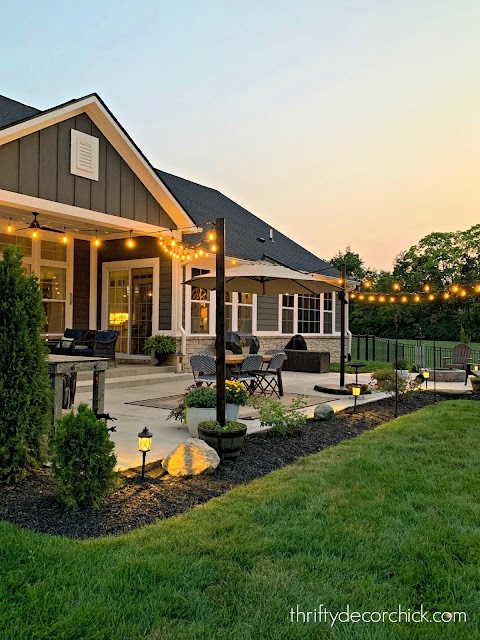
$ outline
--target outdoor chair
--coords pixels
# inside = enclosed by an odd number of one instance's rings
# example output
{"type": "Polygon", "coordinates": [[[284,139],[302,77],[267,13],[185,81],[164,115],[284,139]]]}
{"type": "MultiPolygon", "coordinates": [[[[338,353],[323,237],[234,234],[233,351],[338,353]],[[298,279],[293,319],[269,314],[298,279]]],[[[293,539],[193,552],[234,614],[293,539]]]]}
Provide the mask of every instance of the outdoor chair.
{"type": "Polygon", "coordinates": [[[471,355],[471,348],[466,344],[458,344],[452,349],[450,358],[443,358],[443,367],[450,369],[460,369],[467,370],[467,364],[471,355]]]}
{"type": "Polygon", "coordinates": [[[256,376],[255,371],[261,369],[263,361],[262,355],[249,354],[242,363],[239,370],[235,375],[235,379],[242,383],[246,386],[250,396],[254,395],[256,376]]]}
{"type": "Polygon", "coordinates": [[[67,328],[64,331],[64,338],[74,339],[77,344],[79,340],[80,341],[85,332],[83,329],[79,329],[67,328]]]}
{"type": "Polygon", "coordinates": [[[256,379],[254,385],[254,391],[259,390],[262,395],[277,395],[279,398],[283,393],[281,378],[281,371],[285,357],[285,353],[281,352],[273,355],[266,369],[261,369],[255,370],[256,379]]]}
{"type": "Polygon", "coordinates": [[[206,386],[210,386],[216,382],[216,365],[215,358],[210,354],[204,354],[201,353],[190,356],[190,362],[194,379],[196,386],[201,386],[205,382],[206,386]]]}
{"type": "Polygon", "coordinates": [[[114,362],[114,366],[116,366],[115,355],[115,348],[118,337],[118,332],[113,330],[107,330],[103,331],[97,331],[92,344],[94,356],[99,357],[111,358],[114,362]]]}

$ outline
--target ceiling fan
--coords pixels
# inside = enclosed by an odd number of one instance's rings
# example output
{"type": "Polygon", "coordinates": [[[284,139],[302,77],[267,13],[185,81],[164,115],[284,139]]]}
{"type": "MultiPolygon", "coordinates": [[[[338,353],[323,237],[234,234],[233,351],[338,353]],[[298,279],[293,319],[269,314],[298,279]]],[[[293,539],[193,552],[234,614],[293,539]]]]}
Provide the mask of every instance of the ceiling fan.
{"type": "Polygon", "coordinates": [[[28,226],[23,228],[17,229],[18,231],[26,229],[30,229],[34,231],[40,230],[52,232],[56,233],[65,234],[65,230],[60,230],[44,226],[39,223],[37,219],[38,213],[36,212],[32,212],[34,219],[28,226]]]}

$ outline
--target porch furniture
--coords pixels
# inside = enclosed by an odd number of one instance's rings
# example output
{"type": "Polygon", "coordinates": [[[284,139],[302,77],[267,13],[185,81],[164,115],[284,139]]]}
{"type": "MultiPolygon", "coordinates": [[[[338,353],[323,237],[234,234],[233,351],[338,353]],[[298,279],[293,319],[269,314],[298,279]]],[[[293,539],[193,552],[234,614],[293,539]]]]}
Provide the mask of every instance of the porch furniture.
{"type": "Polygon", "coordinates": [[[358,370],[361,368],[365,367],[367,363],[365,362],[353,362],[351,361],[347,363],[347,366],[355,370],[355,384],[358,385],[358,370]]]}
{"type": "Polygon", "coordinates": [[[118,332],[111,330],[102,331],[86,330],[76,344],[75,349],[75,355],[86,357],[103,357],[113,359],[115,367],[116,366],[115,355],[115,348],[118,337],[118,332]]]}
{"type": "Polygon", "coordinates": [[[291,349],[285,349],[285,353],[287,357],[284,368],[285,371],[307,372],[314,373],[328,373],[330,370],[330,352],[310,351],[306,350],[306,351],[291,349]]]}
{"type": "Polygon", "coordinates": [[[190,357],[190,363],[195,383],[197,386],[201,386],[205,381],[206,386],[210,386],[216,382],[216,365],[215,358],[211,355],[203,353],[204,354],[195,354],[190,357]]]}
{"type": "Polygon", "coordinates": [[[285,358],[285,353],[277,353],[270,357],[271,359],[266,369],[261,369],[255,370],[256,379],[254,385],[254,391],[259,390],[262,395],[276,395],[280,397],[284,395],[283,388],[283,383],[281,375],[282,368],[285,358]]]}
{"type": "Polygon", "coordinates": [[[240,366],[240,368],[234,378],[245,385],[250,395],[254,395],[256,376],[255,371],[262,368],[263,358],[261,355],[249,354],[243,361],[240,366]]]}
{"type": "Polygon", "coordinates": [[[442,364],[443,368],[452,369],[467,369],[467,364],[471,354],[471,348],[466,344],[459,344],[452,348],[451,357],[444,357],[442,364]]]}
{"type": "Polygon", "coordinates": [[[97,413],[104,413],[105,379],[105,372],[108,367],[108,360],[103,358],[56,355],[50,354],[47,359],[48,361],[48,371],[54,391],[54,409],[53,413],[54,423],[62,417],[62,407],[64,403],[64,385],[65,376],[76,376],[77,372],[82,371],[91,371],[93,375],[93,388],[92,409],[97,413]]]}
{"type": "Polygon", "coordinates": [[[57,341],[56,344],[51,349],[51,353],[55,355],[64,355],[73,356],[75,348],[75,340],[72,338],[64,337],[57,341]]]}
{"type": "Polygon", "coordinates": [[[79,329],[67,328],[64,331],[64,338],[68,338],[73,339],[76,341],[80,341],[85,332],[83,329],[79,329]]]}

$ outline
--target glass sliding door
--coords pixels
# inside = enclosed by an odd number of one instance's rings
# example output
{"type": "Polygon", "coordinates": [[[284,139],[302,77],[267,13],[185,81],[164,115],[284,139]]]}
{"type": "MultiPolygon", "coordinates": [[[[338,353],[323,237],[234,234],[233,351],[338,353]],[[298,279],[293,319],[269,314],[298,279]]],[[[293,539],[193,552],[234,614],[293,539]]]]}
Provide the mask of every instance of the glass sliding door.
{"type": "Polygon", "coordinates": [[[107,275],[108,280],[107,303],[107,325],[109,330],[114,330],[118,332],[118,338],[116,346],[117,353],[128,355],[144,354],[145,339],[152,335],[153,293],[153,267],[142,267],[140,268],[109,269],[107,275]]]}
{"type": "Polygon", "coordinates": [[[107,305],[108,323],[108,329],[118,331],[118,337],[116,348],[117,353],[128,354],[129,327],[130,286],[130,269],[123,270],[113,270],[108,272],[108,301],[107,305]]]}
{"type": "Polygon", "coordinates": [[[152,335],[153,290],[153,268],[149,267],[143,268],[135,268],[131,270],[132,289],[131,312],[131,327],[130,354],[144,354],[144,346],[146,338],[152,335]]]}

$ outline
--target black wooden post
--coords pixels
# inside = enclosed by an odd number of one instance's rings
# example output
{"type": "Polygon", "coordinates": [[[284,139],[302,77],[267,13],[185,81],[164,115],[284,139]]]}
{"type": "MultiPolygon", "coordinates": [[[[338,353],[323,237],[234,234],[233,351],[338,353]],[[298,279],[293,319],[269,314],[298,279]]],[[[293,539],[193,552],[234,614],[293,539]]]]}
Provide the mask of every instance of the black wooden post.
{"type": "Polygon", "coordinates": [[[433,374],[434,396],[434,405],[437,401],[436,394],[436,331],[437,319],[436,315],[432,315],[431,320],[433,335],[433,374]]]}
{"type": "Polygon", "coordinates": [[[215,240],[217,248],[216,257],[216,383],[217,405],[217,420],[221,426],[225,426],[225,380],[226,376],[225,363],[225,218],[216,218],[216,238],[215,240]]]}
{"type": "Polygon", "coordinates": [[[399,312],[394,313],[395,335],[395,409],[394,418],[398,417],[398,374],[399,376],[398,369],[398,329],[400,322],[401,317],[399,312]]]}
{"type": "Polygon", "coordinates": [[[340,387],[345,387],[345,344],[346,322],[346,310],[347,306],[346,291],[346,267],[344,263],[341,267],[342,290],[338,296],[341,303],[340,334],[341,332],[340,357],[340,387]]]}

